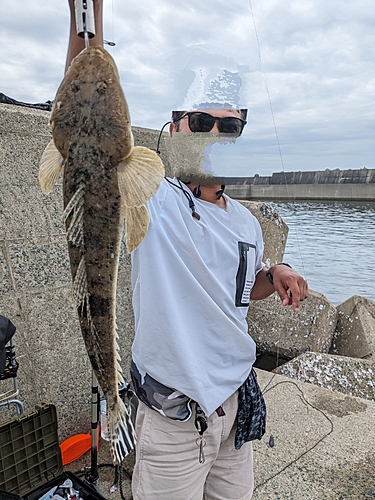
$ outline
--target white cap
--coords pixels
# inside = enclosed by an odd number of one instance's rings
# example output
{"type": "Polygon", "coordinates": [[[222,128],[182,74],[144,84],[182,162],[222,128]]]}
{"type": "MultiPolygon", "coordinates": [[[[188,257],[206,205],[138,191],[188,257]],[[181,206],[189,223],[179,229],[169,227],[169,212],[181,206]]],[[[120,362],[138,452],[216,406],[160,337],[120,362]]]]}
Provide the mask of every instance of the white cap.
{"type": "Polygon", "coordinates": [[[240,92],[242,84],[242,80],[240,74],[240,67],[234,59],[213,53],[208,53],[203,47],[198,50],[192,52],[189,59],[185,64],[184,68],[179,70],[178,84],[183,92],[181,96],[181,101],[176,109],[192,110],[225,109],[237,109],[246,108],[241,104],[240,92]]]}

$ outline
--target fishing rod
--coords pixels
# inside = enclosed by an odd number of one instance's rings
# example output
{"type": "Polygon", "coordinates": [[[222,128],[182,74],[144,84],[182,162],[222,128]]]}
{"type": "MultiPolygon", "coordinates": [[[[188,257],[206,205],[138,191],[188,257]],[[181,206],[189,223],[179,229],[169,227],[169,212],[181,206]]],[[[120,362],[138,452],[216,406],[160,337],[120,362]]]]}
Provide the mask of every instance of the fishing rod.
{"type": "MultiPolygon", "coordinates": [[[[98,463],[97,459],[98,455],[98,445],[99,437],[98,433],[99,429],[99,395],[98,382],[93,369],[92,371],[91,404],[91,467],[85,476],[85,481],[93,487],[99,492],[98,485],[99,474],[98,471],[98,463]]],[[[95,21],[93,0],[74,0],[77,35],[85,40],[85,48],[89,49],[89,39],[95,37],[95,21]]]]}

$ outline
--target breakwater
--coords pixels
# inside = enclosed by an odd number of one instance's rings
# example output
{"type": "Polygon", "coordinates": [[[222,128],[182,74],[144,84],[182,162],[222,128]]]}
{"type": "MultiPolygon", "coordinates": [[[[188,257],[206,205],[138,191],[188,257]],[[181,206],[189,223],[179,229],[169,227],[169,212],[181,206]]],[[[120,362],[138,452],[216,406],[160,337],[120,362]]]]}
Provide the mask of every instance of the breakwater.
{"type": "Polygon", "coordinates": [[[316,200],[362,200],[375,201],[375,169],[362,168],[357,170],[343,170],[337,169],[333,170],[298,172],[285,172],[273,173],[272,176],[230,177],[225,178],[226,192],[231,196],[238,199],[316,200]]]}

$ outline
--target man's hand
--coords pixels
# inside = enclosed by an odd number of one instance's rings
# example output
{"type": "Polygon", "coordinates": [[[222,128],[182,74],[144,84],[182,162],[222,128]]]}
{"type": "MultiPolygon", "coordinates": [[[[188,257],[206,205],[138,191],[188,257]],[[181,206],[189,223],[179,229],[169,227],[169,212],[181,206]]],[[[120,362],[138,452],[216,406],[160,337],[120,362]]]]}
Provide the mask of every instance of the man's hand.
{"type": "MultiPolygon", "coordinates": [[[[68,0],[70,11],[70,26],[69,43],[68,47],[65,71],[67,70],[73,58],[85,48],[85,43],[84,39],[78,36],[77,32],[75,14],[75,5],[74,0],[68,0]]],[[[90,46],[103,46],[103,0],[94,0],[93,4],[94,8],[95,26],[96,33],[94,37],[90,39],[90,46]]]]}
{"type": "Polygon", "coordinates": [[[283,306],[291,305],[294,311],[298,313],[300,302],[301,302],[308,297],[308,285],[304,278],[295,271],[289,267],[281,264],[272,267],[272,274],[275,290],[280,297],[283,306]]]}

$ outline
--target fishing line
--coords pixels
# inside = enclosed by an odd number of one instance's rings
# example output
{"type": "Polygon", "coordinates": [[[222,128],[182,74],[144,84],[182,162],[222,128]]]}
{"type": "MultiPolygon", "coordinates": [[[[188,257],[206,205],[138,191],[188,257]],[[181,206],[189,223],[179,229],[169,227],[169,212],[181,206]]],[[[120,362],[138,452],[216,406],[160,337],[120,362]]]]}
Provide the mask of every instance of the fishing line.
{"type": "MultiPolygon", "coordinates": [[[[115,36],[115,23],[114,18],[115,20],[114,13],[114,0],[112,0],[111,5],[112,23],[112,38],[113,42],[111,43],[115,43],[114,40],[116,39],[115,36]]],[[[115,52],[115,51],[114,44],[112,49],[113,57],[115,52]]]]}
{"type": "MultiPolygon", "coordinates": [[[[254,491],[267,483],[285,471],[289,467],[297,462],[316,447],[334,431],[334,425],[331,419],[320,409],[311,404],[305,397],[304,393],[294,381],[285,381],[279,382],[272,386],[270,386],[277,373],[274,373],[262,391],[264,395],[271,390],[282,384],[291,384],[295,386],[301,394],[302,400],[308,405],[318,411],[330,422],[331,428],[325,435],[315,442],[315,444],[306,450],[280,470],[255,487],[254,491]]],[[[253,23],[255,35],[257,43],[260,68],[264,83],[270,108],[275,135],[281,163],[282,171],[286,188],[289,206],[291,206],[291,198],[289,188],[286,177],[282,152],[272,102],[266,77],[263,67],[261,52],[260,43],[253,10],[251,0],[249,0],[249,5],[253,23]]],[[[295,227],[298,250],[300,255],[303,272],[303,274],[306,278],[306,274],[297,226],[295,227]]],[[[277,343],[276,368],[279,366],[280,338],[280,332],[277,343]]]]}
{"type": "MultiPolygon", "coordinates": [[[[115,40],[115,31],[114,12],[114,4],[113,0],[112,0],[111,7],[111,15],[112,35],[112,40],[115,40]]],[[[114,48],[116,45],[117,44],[113,41],[109,41],[105,39],[103,39],[103,45],[107,45],[111,47],[112,47],[112,56],[114,57],[115,50],[114,48]]]]}
{"type": "MultiPolygon", "coordinates": [[[[261,52],[260,42],[256,25],[255,18],[252,6],[251,0],[249,0],[249,5],[253,23],[256,40],[257,44],[259,61],[260,65],[260,69],[263,79],[269,103],[276,140],[281,163],[282,171],[287,192],[288,203],[291,204],[291,198],[289,188],[286,177],[282,152],[280,143],[279,136],[274,113],[272,102],[266,77],[263,67],[261,52]]],[[[303,276],[306,277],[306,273],[301,248],[299,236],[298,231],[296,226],[296,237],[298,249],[300,254],[302,267],[303,271],[303,276]]]]}
{"type": "MultiPolygon", "coordinates": [[[[302,390],[298,386],[295,382],[291,381],[280,381],[268,389],[267,388],[270,382],[266,385],[266,388],[262,390],[263,394],[264,394],[272,390],[278,386],[284,384],[290,384],[295,386],[300,393],[300,397],[303,403],[309,406],[319,412],[327,419],[330,424],[330,430],[327,432],[317,441],[314,444],[291,461],[276,473],[266,479],[261,483],[255,486],[254,491],[259,488],[263,486],[276,477],[282,473],[288,468],[299,461],[303,457],[314,449],[325,439],[332,433],[334,429],[334,425],[332,420],[319,408],[314,405],[307,400],[302,390]]],[[[272,376],[271,380],[274,378],[272,376]]]]}
{"type": "MultiPolygon", "coordinates": [[[[260,43],[253,10],[251,0],[248,0],[253,23],[254,30],[257,44],[260,69],[263,79],[268,99],[276,140],[281,163],[281,165],[287,192],[288,201],[291,202],[291,199],[288,184],[286,179],[283,156],[280,143],[278,131],[277,127],[271,98],[267,81],[263,66],[260,43]]],[[[303,271],[303,276],[306,276],[305,268],[302,254],[301,249],[299,237],[297,228],[295,228],[296,232],[297,245],[301,260],[303,271]]],[[[278,366],[279,358],[279,346],[277,347],[276,362],[276,367],[278,366]]]]}
{"type": "MultiPolygon", "coordinates": [[[[289,207],[291,204],[291,198],[289,188],[286,177],[285,173],[284,162],[280,143],[279,136],[274,113],[272,102],[266,77],[263,67],[263,62],[262,60],[260,43],[253,10],[251,0],[249,0],[249,5],[252,18],[258,51],[259,64],[265,87],[268,99],[275,135],[281,164],[284,181],[286,187],[289,207]]],[[[298,230],[295,226],[295,231],[296,235],[297,245],[300,256],[303,272],[303,276],[307,277],[305,269],[303,256],[302,254],[298,230]]],[[[276,357],[276,368],[279,363],[279,344],[280,338],[279,336],[276,357]]]]}

